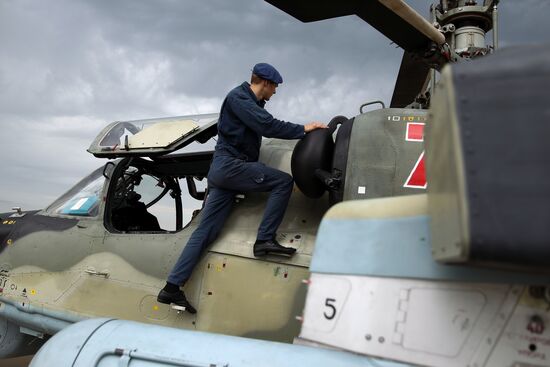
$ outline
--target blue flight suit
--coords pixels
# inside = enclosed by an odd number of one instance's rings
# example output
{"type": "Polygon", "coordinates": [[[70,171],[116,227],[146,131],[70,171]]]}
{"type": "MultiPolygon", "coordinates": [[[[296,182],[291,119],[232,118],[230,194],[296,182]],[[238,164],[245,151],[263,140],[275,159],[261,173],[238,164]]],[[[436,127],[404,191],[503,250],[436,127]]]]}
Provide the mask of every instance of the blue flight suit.
{"type": "Polygon", "coordinates": [[[202,218],[198,227],[193,233],[168,277],[168,283],[181,285],[189,278],[204,248],[216,239],[230,213],[236,194],[246,192],[270,192],[263,218],[258,230],[257,240],[271,240],[275,238],[276,231],[282,221],[293,187],[293,179],[289,174],[266,166],[258,161],[262,137],[289,139],[298,139],[304,136],[304,126],[275,119],[271,114],[264,109],[265,101],[258,101],[249,84],[245,82],[230,91],[222,105],[218,125],[218,138],[208,176],[209,193],[202,211],[202,218]]]}

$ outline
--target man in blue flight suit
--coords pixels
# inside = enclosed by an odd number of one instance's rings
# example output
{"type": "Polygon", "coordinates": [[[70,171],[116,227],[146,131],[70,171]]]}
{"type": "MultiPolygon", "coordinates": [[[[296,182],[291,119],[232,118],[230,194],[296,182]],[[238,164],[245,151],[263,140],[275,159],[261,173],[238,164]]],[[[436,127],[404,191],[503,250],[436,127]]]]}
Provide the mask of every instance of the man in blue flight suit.
{"type": "Polygon", "coordinates": [[[283,80],[279,72],[272,66],[266,63],[260,63],[255,65],[252,71],[251,83],[244,82],[229,92],[222,105],[218,123],[218,138],[208,176],[209,193],[203,209],[201,222],[190,238],[168,277],[166,285],[160,292],[157,298],[158,302],[183,306],[189,313],[196,313],[195,308],[189,303],[180,287],[189,279],[203,249],[215,240],[231,210],[236,194],[244,192],[270,192],[265,212],[258,230],[257,239],[252,250],[255,257],[272,254],[292,256],[297,249],[280,245],[275,238],[277,229],[282,221],[293,187],[293,179],[289,174],[266,166],[258,161],[262,137],[289,139],[300,139],[308,132],[320,128],[327,128],[324,124],[317,122],[301,125],[275,119],[264,107],[283,80]]]}

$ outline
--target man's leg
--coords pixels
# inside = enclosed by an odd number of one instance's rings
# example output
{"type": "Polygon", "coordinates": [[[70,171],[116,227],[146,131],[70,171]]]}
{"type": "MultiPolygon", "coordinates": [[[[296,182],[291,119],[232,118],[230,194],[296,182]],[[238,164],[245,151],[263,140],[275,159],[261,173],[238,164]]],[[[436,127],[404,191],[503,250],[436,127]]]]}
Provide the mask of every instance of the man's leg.
{"type": "Polygon", "coordinates": [[[283,219],[292,191],[294,181],[289,174],[267,166],[258,162],[244,162],[241,160],[234,159],[225,161],[224,172],[230,172],[215,182],[218,187],[239,192],[270,192],[269,197],[262,221],[258,230],[258,235],[254,249],[254,256],[266,255],[268,253],[276,253],[284,255],[293,255],[296,249],[281,246],[275,239],[275,235],[283,219]]]}
{"type": "Polygon", "coordinates": [[[276,232],[283,219],[293,188],[293,181],[292,176],[284,172],[268,167],[264,167],[264,181],[262,184],[267,186],[271,190],[262,220],[258,230],[257,240],[262,241],[267,241],[275,239],[276,232]]]}
{"type": "Polygon", "coordinates": [[[248,192],[270,192],[265,211],[259,228],[256,242],[254,246],[254,255],[259,256],[274,253],[284,255],[293,255],[296,249],[282,246],[275,239],[276,232],[283,219],[292,191],[293,185],[293,179],[289,174],[267,166],[257,162],[250,162],[248,163],[238,162],[234,169],[237,173],[227,178],[223,184],[225,188],[230,188],[237,191],[248,192]]]}
{"type": "Polygon", "coordinates": [[[168,277],[167,284],[159,294],[158,301],[164,303],[179,303],[174,301],[180,300],[183,306],[188,308],[191,313],[195,310],[187,301],[183,293],[179,290],[179,286],[184,284],[190,276],[204,248],[214,241],[222,228],[225,221],[230,213],[234,200],[235,192],[216,188],[211,188],[204,207],[202,211],[202,216],[200,224],[191,236],[168,277]]]}
{"type": "Polygon", "coordinates": [[[257,257],[272,254],[291,256],[296,252],[296,248],[281,246],[275,238],[277,230],[283,219],[293,188],[293,180],[291,176],[283,172],[267,167],[265,179],[272,188],[262,220],[258,230],[257,239],[253,247],[253,254],[257,257]]]}

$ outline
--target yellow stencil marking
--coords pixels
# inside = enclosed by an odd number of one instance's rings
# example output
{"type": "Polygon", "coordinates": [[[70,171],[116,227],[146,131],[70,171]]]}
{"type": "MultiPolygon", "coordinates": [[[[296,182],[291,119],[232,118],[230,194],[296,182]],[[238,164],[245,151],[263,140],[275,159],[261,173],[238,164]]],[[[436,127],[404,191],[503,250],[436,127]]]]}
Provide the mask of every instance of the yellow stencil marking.
{"type": "Polygon", "coordinates": [[[223,271],[222,270],[222,266],[218,265],[216,265],[216,270],[219,272],[223,271]]]}
{"type": "Polygon", "coordinates": [[[158,305],[154,305],[153,308],[154,311],[157,311],[159,309],[158,305]]]}
{"type": "Polygon", "coordinates": [[[3,220],[3,223],[4,225],[9,223],[8,222],[6,219],[4,222],[3,220]]]}

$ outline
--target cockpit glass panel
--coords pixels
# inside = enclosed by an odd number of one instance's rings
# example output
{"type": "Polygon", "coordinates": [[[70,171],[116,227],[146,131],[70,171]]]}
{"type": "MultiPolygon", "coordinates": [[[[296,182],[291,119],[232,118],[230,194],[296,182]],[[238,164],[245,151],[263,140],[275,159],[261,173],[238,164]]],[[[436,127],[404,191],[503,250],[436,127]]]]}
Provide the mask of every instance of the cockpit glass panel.
{"type": "Polygon", "coordinates": [[[133,155],[142,156],[156,155],[169,153],[191,143],[197,139],[202,140],[206,130],[210,131],[213,125],[217,122],[218,114],[204,114],[200,115],[191,115],[175,117],[115,122],[110,124],[102,130],[91,145],[88,151],[99,157],[113,157],[133,155]]]}
{"type": "Polygon", "coordinates": [[[82,180],[48,207],[45,212],[56,215],[69,215],[91,217],[97,216],[101,194],[105,182],[105,178],[102,174],[104,167],[100,167],[91,174],[82,180]]]}

